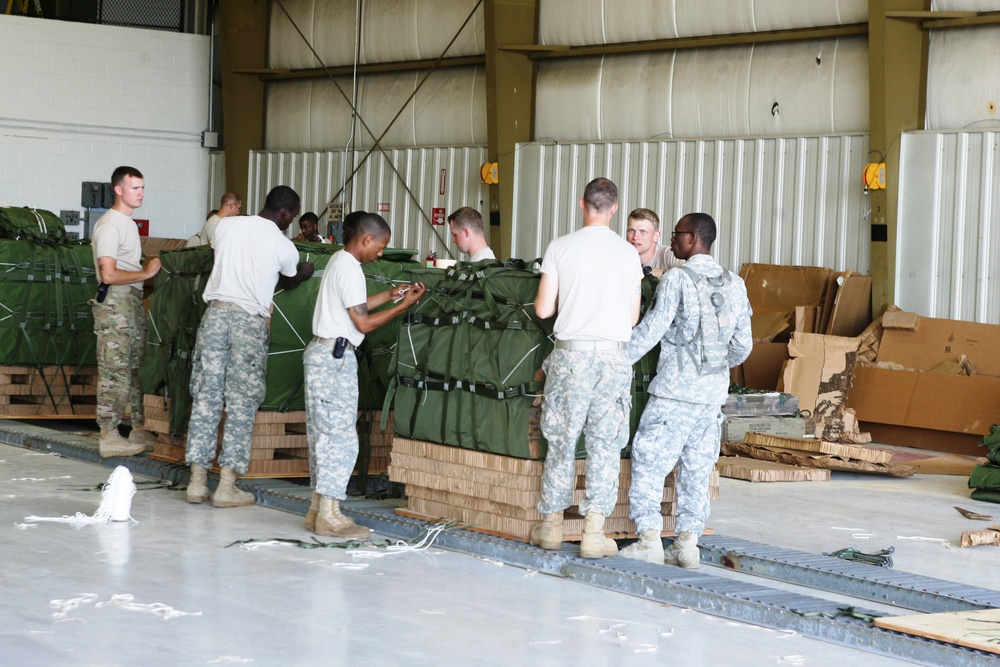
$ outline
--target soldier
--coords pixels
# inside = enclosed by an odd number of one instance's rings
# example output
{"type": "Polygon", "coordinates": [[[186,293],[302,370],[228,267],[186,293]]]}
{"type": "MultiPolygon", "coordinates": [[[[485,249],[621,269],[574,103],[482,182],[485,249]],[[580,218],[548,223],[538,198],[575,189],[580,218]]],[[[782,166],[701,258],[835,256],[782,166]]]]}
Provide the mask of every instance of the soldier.
{"type": "Polygon", "coordinates": [[[95,264],[102,285],[97,298],[91,301],[98,352],[97,422],[100,428],[99,448],[102,457],[135,455],[155,445],[155,437],[144,429],[143,397],[138,385],[138,370],[144,354],[146,327],[145,313],[141,302],[143,282],[157,274],[161,267],[159,258],[149,259],[144,269],[141,264],[141,244],[137,226],[130,216],[142,204],[144,197],[144,178],[136,168],[121,166],[114,170],[111,179],[115,195],[112,208],[102,215],[94,227],[92,244],[95,264]],[[130,403],[132,428],[127,440],[120,435],[118,427],[130,403]]]}
{"type": "Polygon", "coordinates": [[[215,231],[222,219],[233,216],[238,216],[242,208],[242,201],[239,195],[233,192],[228,192],[223,195],[220,204],[220,208],[211,213],[200,231],[188,239],[185,244],[185,248],[207,245],[214,246],[215,231]]]}
{"type": "Polygon", "coordinates": [[[659,242],[661,237],[659,216],[653,211],[645,208],[637,208],[628,215],[626,237],[627,241],[635,247],[640,257],[640,261],[644,268],[649,267],[653,275],[659,277],[667,270],[683,265],[684,261],[676,259],[669,246],[660,246],[659,242]]]}
{"type": "Polygon", "coordinates": [[[318,216],[312,212],[307,212],[300,217],[299,222],[300,233],[292,241],[319,243],[327,243],[328,241],[318,233],[319,221],[318,216]]]}
{"type": "Polygon", "coordinates": [[[638,360],[658,342],[661,346],[657,373],[649,387],[650,399],[644,410],[632,447],[632,479],[629,494],[630,514],[640,535],[640,541],[622,550],[624,556],[652,563],[665,563],[686,568],[699,568],[700,556],[697,543],[709,514],[708,486],[720,449],[721,408],[728,395],[729,368],[744,362],[753,346],[750,325],[751,310],[743,281],[722,268],[709,254],[717,233],[715,221],[705,213],[692,213],[680,218],[672,235],[671,247],[675,256],[686,261],[685,265],[666,273],[659,285],[654,306],[633,331],[627,350],[630,361],[638,360]],[[676,484],[678,537],[665,553],[660,536],[663,525],[661,506],[665,478],[678,463],[676,484]]]}
{"type": "Polygon", "coordinates": [[[214,507],[232,507],[254,504],[254,495],[235,488],[236,474],[245,475],[249,466],[253,424],[257,410],[266,392],[265,377],[269,339],[268,319],[276,281],[286,290],[294,289],[313,274],[314,266],[306,261],[298,264],[299,253],[284,232],[299,213],[300,197],[288,186],[277,186],[268,195],[263,209],[258,216],[236,216],[223,219],[217,227],[213,240],[216,260],[202,296],[209,306],[199,328],[194,352],[190,387],[193,400],[185,457],[192,470],[187,492],[187,502],[199,504],[211,497],[207,486],[207,470],[216,454],[218,427],[224,405],[227,416],[219,464],[221,469],[220,482],[212,498],[214,507]]]}
{"type": "Polygon", "coordinates": [[[617,545],[603,534],[604,521],[616,503],[621,450],[628,443],[629,429],[631,367],[623,350],[639,314],[642,271],[635,249],[610,230],[610,219],[617,210],[618,191],[614,183],[603,177],[588,183],[579,205],[584,213],[583,228],[550,243],[543,258],[542,273],[534,306],[538,317],[547,318],[559,310],[554,324],[555,348],[543,365],[546,377],[541,426],[548,445],[542,480],[542,496],[537,508],[544,520],[531,529],[530,542],[547,549],[561,549],[563,510],[573,503],[576,445],[581,432],[585,432],[587,453],[586,492],[579,511],[587,516],[579,554],[589,559],[617,555],[617,545]]]}
{"type": "Polygon", "coordinates": [[[313,491],[311,505],[306,517],[306,529],[320,535],[350,538],[364,538],[370,535],[369,529],[357,525],[340,512],[340,501],[346,499],[346,491],[358,454],[359,445],[356,427],[359,394],[357,361],[354,351],[362,342],[365,334],[388,322],[418,301],[425,291],[423,283],[398,286],[368,297],[361,265],[378,260],[390,239],[390,228],[384,219],[376,214],[368,213],[354,217],[348,244],[331,258],[324,273],[313,317],[313,337],[304,354],[307,430],[313,491]],[[369,311],[393,301],[395,305],[375,313],[369,311]]]}
{"type": "Polygon", "coordinates": [[[449,228],[453,241],[460,251],[470,256],[469,262],[476,262],[491,259],[495,259],[495,255],[488,245],[485,236],[485,230],[482,215],[476,210],[470,207],[461,207],[448,216],[449,228]]]}

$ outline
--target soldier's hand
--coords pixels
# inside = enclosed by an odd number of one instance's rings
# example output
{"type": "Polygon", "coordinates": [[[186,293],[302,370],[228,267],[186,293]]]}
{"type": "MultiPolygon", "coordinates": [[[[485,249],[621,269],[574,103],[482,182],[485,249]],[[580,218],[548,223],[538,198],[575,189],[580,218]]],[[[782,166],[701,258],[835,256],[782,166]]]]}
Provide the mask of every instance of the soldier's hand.
{"type": "Polygon", "coordinates": [[[297,268],[297,272],[303,281],[308,279],[314,274],[315,268],[314,264],[310,262],[300,262],[297,268]]]}
{"type": "Polygon", "coordinates": [[[146,270],[147,278],[151,278],[157,274],[162,268],[162,263],[159,257],[155,257],[148,260],[146,264],[146,270]]]}
{"type": "Polygon", "coordinates": [[[412,305],[418,301],[426,291],[426,286],[422,283],[414,283],[403,293],[403,301],[406,305],[408,307],[412,305]]]}

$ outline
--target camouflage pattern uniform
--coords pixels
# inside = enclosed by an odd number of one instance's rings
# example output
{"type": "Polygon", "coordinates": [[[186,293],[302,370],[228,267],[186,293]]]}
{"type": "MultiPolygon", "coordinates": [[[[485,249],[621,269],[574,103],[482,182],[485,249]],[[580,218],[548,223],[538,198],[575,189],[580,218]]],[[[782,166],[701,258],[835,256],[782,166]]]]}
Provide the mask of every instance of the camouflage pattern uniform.
{"type": "MultiPolygon", "coordinates": [[[[722,416],[721,409],[728,395],[729,369],[703,376],[684,351],[668,341],[680,304],[699,304],[699,298],[694,281],[678,268],[667,272],[659,284],[654,305],[634,330],[627,348],[628,357],[635,362],[659,341],[661,348],[656,375],[649,387],[650,399],[643,412],[632,446],[632,479],[629,493],[630,513],[638,531],[662,530],[661,505],[665,478],[677,464],[677,531],[701,534],[709,513],[708,487],[720,446],[722,416]]],[[[752,345],[750,322],[751,311],[743,281],[736,275],[720,290],[731,310],[730,317],[733,332],[728,345],[727,360],[730,367],[740,364],[749,355],[752,345]]],[[[688,259],[686,266],[703,275],[717,278],[723,270],[710,255],[698,254],[688,259]]],[[[687,319],[681,321],[689,339],[696,338],[700,319],[700,309],[687,305],[687,319]]]]}
{"type": "Polygon", "coordinates": [[[546,375],[541,425],[542,432],[548,443],[542,482],[542,494],[537,510],[542,514],[551,514],[571,506],[575,480],[575,453],[580,434],[584,432],[587,454],[585,498],[580,504],[580,514],[596,512],[608,517],[617,502],[621,450],[627,445],[629,433],[628,423],[631,404],[629,386],[633,369],[621,351],[591,351],[555,349],[542,365],[546,375]]]}
{"type": "Polygon", "coordinates": [[[226,411],[226,420],[219,466],[232,468],[239,475],[245,475],[249,467],[253,426],[257,410],[266,393],[265,379],[269,341],[269,332],[265,318],[241,311],[217,309],[209,306],[199,328],[193,359],[190,388],[193,401],[186,448],[186,462],[209,468],[216,454],[219,423],[224,406],[226,411]]]}
{"type": "Polygon", "coordinates": [[[345,500],[347,488],[358,456],[359,442],[356,425],[359,395],[357,359],[353,351],[345,350],[342,359],[335,359],[329,346],[313,341],[307,347],[304,354],[305,390],[307,421],[307,434],[310,457],[310,467],[315,493],[337,500],[345,500]]]}
{"type": "Polygon", "coordinates": [[[131,422],[134,428],[144,425],[143,396],[138,383],[138,372],[144,353],[146,334],[146,320],[144,311],[137,288],[112,286],[109,290],[103,303],[91,300],[97,344],[98,376],[96,415],[99,427],[103,430],[114,430],[122,420],[127,408],[131,405],[131,422]]]}

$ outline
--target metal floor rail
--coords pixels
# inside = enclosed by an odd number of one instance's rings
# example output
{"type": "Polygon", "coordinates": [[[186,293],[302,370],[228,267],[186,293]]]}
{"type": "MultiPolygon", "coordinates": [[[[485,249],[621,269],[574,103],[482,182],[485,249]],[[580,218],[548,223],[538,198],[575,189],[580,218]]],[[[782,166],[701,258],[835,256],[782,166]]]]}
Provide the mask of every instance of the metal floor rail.
{"type": "MultiPolygon", "coordinates": [[[[711,567],[692,570],[648,564],[622,558],[595,560],[579,558],[577,546],[567,543],[562,551],[547,551],[527,544],[455,528],[440,533],[435,546],[561,577],[657,602],[685,607],[738,621],[794,631],[806,636],[929,665],[980,666],[1000,662],[1000,656],[951,644],[877,628],[860,619],[839,615],[844,603],[713,574],[711,567]]],[[[1000,592],[890,571],[871,571],[876,568],[715,535],[701,538],[704,562],[752,574],[884,603],[925,610],[951,605],[948,610],[994,607],[1000,592]]],[[[94,438],[54,432],[44,428],[9,421],[0,423],[0,443],[53,453],[110,467],[121,464],[122,458],[100,459],[94,438]]],[[[383,535],[410,541],[421,536],[429,525],[425,522],[396,515],[390,503],[366,500],[349,500],[342,508],[358,522],[383,535]]],[[[273,479],[241,480],[241,485],[255,492],[259,504],[303,515],[307,509],[311,490],[304,485],[273,479]]],[[[138,456],[127,459],[133,473],[186,485],[188,468],[138,456]]],[[[879,617],[887,614],[855,607],[856,612],[879,617]]]]}

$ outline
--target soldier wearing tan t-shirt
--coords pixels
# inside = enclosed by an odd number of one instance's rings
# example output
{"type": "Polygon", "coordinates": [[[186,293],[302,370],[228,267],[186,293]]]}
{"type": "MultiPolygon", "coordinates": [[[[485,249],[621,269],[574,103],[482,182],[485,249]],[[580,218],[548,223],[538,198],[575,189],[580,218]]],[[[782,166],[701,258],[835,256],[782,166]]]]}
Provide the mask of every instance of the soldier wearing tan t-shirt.
{"type": "Polygon", "coordinates": [[[141,245],[137,226],[130,216],[141,206],[144,196],[144,178],[136,168],[121,166],[114,171],[111,180],[115,194],[114,204],[96,223],[92,237],[95,264],[102,287],[97,298],[91,301],[97,342],[98,377],[97,398],[97,421],[100,428],[100,453],[102,457],[135,455],[155,445],[155,437],[144,429],[143,397],[138,385],[138,372],[144,353],[146,329],[144,312],[141,301],[143,282],[159,273],[161,266],[159,258],[150,259],[144,269],[141,263],[141,245]],[[117,428],[130,404],[132,429],[126,441],[117,428]]]}

